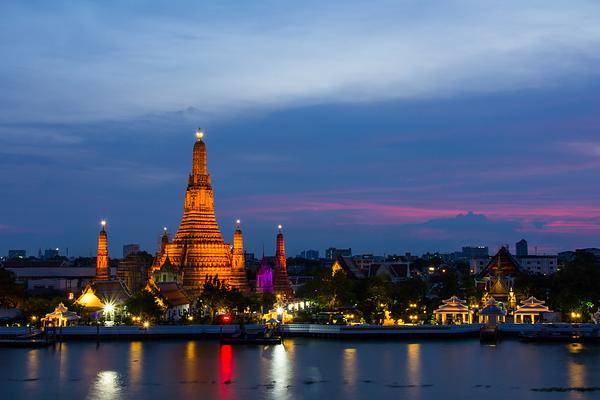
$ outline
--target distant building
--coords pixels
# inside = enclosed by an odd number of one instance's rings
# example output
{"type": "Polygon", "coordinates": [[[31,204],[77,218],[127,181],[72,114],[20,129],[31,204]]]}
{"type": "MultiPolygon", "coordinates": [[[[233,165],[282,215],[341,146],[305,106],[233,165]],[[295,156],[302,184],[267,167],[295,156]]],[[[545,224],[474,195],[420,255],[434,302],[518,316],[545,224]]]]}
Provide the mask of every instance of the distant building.
{"type": "Polygon", "coordinates": [[[26,258],[26,250],[17,250],[13,249],[8,251],[8,259],[22,259],[26,258]]]}
{"type": "Polygon", "coordinates": [[[551,255],[549,256],[517,256],[516,258],[518,261],[520,266],[520,270],[526,272],[536,274],[551,275],[557,272],[558,268],[558,257],[551,255]]]}
{"type": "Polygon", "coordinates": [[[149,276],[149,270],[153,261],[153,257],[149,254],[145,252],[133,252],[119,262],[116,273],[119,280],[123,281],[130,293],[136,293],[141,290],[146,286],[149,276]]]}
{"type": "Polygon", "coordinates": [[[310,260],[318,260],[319,258],[319,251],[317,250],[305,250],[301,252],[299,256],[302,258],[310,260]]]}
{"type": "Polygon", "coordinates": [[[140,252],[140,245],[138,244],[125,244],[127,245],[123,245],[123,258],[125,258],[131,254],[134,254],[140,252]]]}
{"type": "Polygon", "coordinates": [[[516,243],[516,256],[519,257],[524,257],[528,256],[528,244],[526,240],[525,239],[521,239],[520,241],[516,243]]]}
{"type": "Polygon", "coordinates": [[[474,275],[477,275],[489,264],[491,257],[487,256],[489,257],[471,258],[469,261],[470,273],[474,275]]]}
{"type": "Polygon", "coordinates": [[[59,257],[60,253],[59,252],[59,248],[54,248],[56,249],[48,249],[44,250],[44,253],[43,258],[46,260],[50,260],[59,257]]]}
{"type": "Polygon", "coordinates": [[[71,266],[66,262],[62,260],[57,260],[17,259],[7,261],[2,264],[5,269],[15,273],[17,281],[25,285],[27,291],[32,292],[42,292],[48,290],[57,290],[71,292],[77,292],[84,287],[95,278],[96,270],[94,266],[85,266],[81,267],[71,266]]]}
{"type": "Polygon", "coordinates": [[[475,258],[484,258],[489,256],[489,250],[487,246],[464,246],[466,247],[462,247],[462,257],[465,259],[469,260],[475,258]]]}
{"type": "Polygon", "coordinates": [[[351,248],[343,249],[331,247],[327,249],[326,248],[325,255],[326,259],[330,260],[334,260],[338,258],[339,257],[352,257],[352,252],[351,248]]]}

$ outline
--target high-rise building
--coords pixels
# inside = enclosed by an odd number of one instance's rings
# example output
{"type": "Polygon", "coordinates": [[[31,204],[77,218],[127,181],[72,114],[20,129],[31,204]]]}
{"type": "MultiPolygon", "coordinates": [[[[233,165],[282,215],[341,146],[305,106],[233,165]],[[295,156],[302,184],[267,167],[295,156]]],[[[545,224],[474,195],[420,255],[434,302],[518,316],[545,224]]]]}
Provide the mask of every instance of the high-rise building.
{"type": "Polygon", "coordinates": [[[331,247],[327,249],[326,248],[325,255],[326,259],[330,260],[334,260],[338,258],[339,257],[350,257],[352,256],[352,252],[351,248],[344,249],[331,247]]]}
{"type": "Polygon", "coordinates": [[[8,259],[22,259],[26,258],[26,250],[20,250],[12,249],[8,251],[8,259]]]}
{"type": "Polygon", "coordinates": [[[173,241],[164,244],[164,248],[157,256],[152,269],[157,270],[167,263],[183,272],[183,288],[195,292],[200,292],[206,278],[210,276],[217,276],[226,283],[241,290],[247,290],[248,288],[244,270],[232,268],[232,250],[229,244],[224,242],[216,219],[214,208],[214,196],[210,176],[207,172],[206,146],[203,140],[203,134],[199,129],[196,134],[197,138],[193,148],[192,171],[188,178],[188,184],[185,195],[184,210],[181,223],[173,241]]]}
{"type": "Polygon", "coordinates": [[[127,245],[123,245],[123,258],[125,258],[131,254],[133,254],[139,252],[140,252],[140,245],[138,244],[125,244],[127,245]]]}
{"type": "Polygon", "coordinates": [[[464,246],[466,247],[462,247],[462,257],[465,259],[469,259],[467,260],[478,258],[484,258],[489,256],[489,250],[487,246],[464,246]]]}
{"type": "Polygon", "coordinates": [[[528,244],[526,240],[522,239],[516,243],[516,256],[519,257],[524,257],[528,256],[528,244]]]}
{"type": "Polygon", "coordinates": [[[59,252],[59,248],[56,248],[52,249],[45,249],[44,252],[43,259],[48,260],[50,260],[59,257],[60,253],[59,252]]]}
{"type": "Polygon", "coordinates": [[[318,260],[319,258],[319,251],[317,250],[303,250],[300,254],[300,258],[303,258],[309,260],[318,260]]]}

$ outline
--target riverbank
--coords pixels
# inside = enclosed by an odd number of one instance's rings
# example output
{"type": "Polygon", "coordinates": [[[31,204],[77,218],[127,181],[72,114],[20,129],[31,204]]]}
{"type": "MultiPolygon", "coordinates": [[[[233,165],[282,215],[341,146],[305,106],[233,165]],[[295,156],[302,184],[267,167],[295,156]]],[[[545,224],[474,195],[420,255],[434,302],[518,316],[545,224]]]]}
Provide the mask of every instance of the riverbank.
{"type": "MultiPolygon", "coordinates": [[[[281,333],[283,337],[303,337],[349,339],[378,339],[391,338],[404,339],[427,338],[449,339],[470,337],[478,339],[481,326],[480,324],[457,325],[410,325],[390,326],[368,325],[330,325],[308,324],[286,324],[281,327],[281,333]]],[[[113,327],[93,326],[81,326],[57,328],[48,331],[48,335],[58,341],[87,340],[144,340],[217,338],[230,337],[240,333],[240,327],[236,325],[156,325],[145,328],[138,326],[117,326],[113,327]]],[[[549,327],[556,330],[587,332],[598,330],[600,326],[595,324],[502,324],[497,327],[501,337],[515,337],[522,333],[538,332],[549,327]]],[[[29,334],[29,327],[0,327],[0,338],[13,338],[29,334]]],[[[263,329],[261,325],[245,325],[247,331],[263,329]]]]}

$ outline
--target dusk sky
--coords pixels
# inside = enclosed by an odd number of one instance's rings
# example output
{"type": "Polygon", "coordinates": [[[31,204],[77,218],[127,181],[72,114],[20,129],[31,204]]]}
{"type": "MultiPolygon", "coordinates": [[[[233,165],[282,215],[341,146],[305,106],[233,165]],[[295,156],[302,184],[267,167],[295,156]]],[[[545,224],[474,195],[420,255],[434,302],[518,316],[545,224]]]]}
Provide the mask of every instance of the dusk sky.
{"type": "Polygon", "coordinates": [[[583,247],[600,247],[600,3],[592,1],[483,1],[319,2],[231,2],[202,5],[197,2],[96,2],[44,1],[20,2],[7,0],[0,3],[0,256],[20,247],[35,255],[39,248],[69,248],[69,255],[94,255],[100,219],[107,218],[110,254],[117,258],[124,243],[138,243],[153,254],[164,225],[174,234],[181,217],[196,127],[204,128],[218,221],[226,241],[231,242],[236,218],[241,218],[247,251],[274,253],[276,224],[283,223],[288,255],[331,246],[352,247],[354,253],[393,253],[459,250],[463,245],[488,245],[492,250],[525,237],[542,254],[583,247]]]}

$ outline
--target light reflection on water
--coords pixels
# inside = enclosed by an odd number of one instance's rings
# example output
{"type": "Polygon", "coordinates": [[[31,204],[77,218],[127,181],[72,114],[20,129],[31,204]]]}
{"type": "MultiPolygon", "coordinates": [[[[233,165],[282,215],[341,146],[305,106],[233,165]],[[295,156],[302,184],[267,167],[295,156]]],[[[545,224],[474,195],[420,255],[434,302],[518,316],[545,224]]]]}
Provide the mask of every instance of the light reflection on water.
{"type": "Polygon", "coordinates": [[[99,371],[97,376],[90,389],[90,391],[87,397],[88,400],[111,400],[124,398],[124,394],[125,394],[121,377],[117,371],[99,371]]]}
{"type": "Polygon", "coordinates": [[[299,339],[286,339],[283,346],[221,346],[215,341],[135,342],[106,342],[96,348],[95,343],[74,342],[47,349],[1,349],[0,377],[4,377],[2,398],[120,399],[131,398],[158,399],[216,398],[231,399],[273,399],[371,398],[375,399],[400,398],[424,400],[450,398],[493,400],[511,398],[535,399],[558,398],[583,399],[600,397],[600,392],[538,392],[531,389],[566,388],[580,388],[600,386],[600,376],[595,375],[600,368],[600,345],[535,345],[506,340],[493,347],[480,346],[477,340],[445,342],[429,341],[415,343],[397,342],[363,342],[299,339]]]}
{"type": "Polygon", "coordinates": [[[407,370],[408,374],[407,379],[408,383],[413,385],[417,385],[421,383],[420,369],[421,343],[411,343],[407,345],[407,370]]]}

